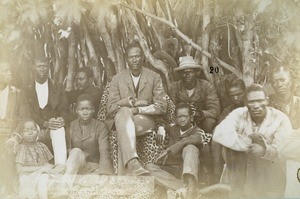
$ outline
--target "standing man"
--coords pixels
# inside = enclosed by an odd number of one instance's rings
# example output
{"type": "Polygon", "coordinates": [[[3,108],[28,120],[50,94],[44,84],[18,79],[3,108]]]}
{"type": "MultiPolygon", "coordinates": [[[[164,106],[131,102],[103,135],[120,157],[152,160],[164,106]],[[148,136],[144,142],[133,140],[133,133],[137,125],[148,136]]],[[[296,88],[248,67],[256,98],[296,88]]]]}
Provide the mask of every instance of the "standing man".
{"type": "Polygon", "coordinates": [[[42,140],[49,147],[47,148],[53,149],[54,154],[54,158],[55,164],[65,164],[66,158],[65,126],[69,124],[69,123],[72,118],[70,113],[66,94],[62,86],[53,82],[48,77],[50,67],[49,66],[49,60],[46,58],[42,59],[38,59],[34,60],[34,77],[35,79],[33,83],[26,87],[24,89],[21,95],[20,104],[20,118],[29,118],[35,121],[39,126],[43,132],[43,134],[39,135],[42,140]],[[50,143],[49,135],[51,139],[50,143]]]}
{"type": "Polygon", "coordinates": [[[141,46],[137,43],[131,43],[126,49],[126,58],[129,68],[114,76],[109,89],[109,94],[107,107],[108,117],[107,124],[110,131],[114,125],[116,129],[118,140],[118,145],[120,148],[121,158],[124,166],[127,170],[127,174],[132,175],[137,175],[148,174],[149,172],[143,168],[139,161],[136,149],[136,137],[152,131],[155,127],[154,116],[163,116],[166,112],[167,105],[166,102],[166,96],[160,76],[156,73],[144,67],[143,66],[144,58],[141,46]]]}
{"type": "Polygon", "coordinates": [[[285,197],[290,198],[300,198],[300,184],[297,178],[297,173],[300,166],[300,116],[300,97],[293,95],[294,88],[293,87],[293,81],[289,70],[283,66],[280,65],[273,68],[270,73],[270,80],[275,92],[275,94],[271,96],[270,101],[270,105],[282,111],[289,117],[292,124],[293,134],[279,146],[278,151],[283,157],[287,159],[286,170],[286,178],[287,182],[286,186],[285,197]]]}
{"type": "Polygon", "coordinates": [[[208,133],[212,133],[214,128],[217,123],[217,119],[220,113],[220,106],[218,97],[215,89],[213,85],[209,82],[201,79],[197,79],[197,73],[202,67],[196,63],[191,56],[186,56],[179,59],[180,63],[178,68],[174,70],[181,73],[182,80],[175,82],[174,87],[171,93],[171,97],[174,103],[177,104],[183,102],[190,104],[193,111],[195,123],[203,130],[208,133]]]}
{"type": "Polygon", "coordinates": [[[8,140],[17,125],[17,117],[18,111],[19,97],[20,91],[10,84],[12,84],[12,74],[10,66],[8,62],[2,61],[0,63],[0,167],[1,165],[0,174],[0,196],[5,197],[1,194],[11,194],[16,183],[17,177],[15,168],[14,163],[14,156],[13,152],[8,145],[15,146],[14,140],[8,140]]]}
{"type": "Polygon", "coordinates": [[[278,110],[268,106],[266,93],[261,85],[253,84],[246,89],[246,103],[247,107],[238,108],[233,111],[215,128],[213,140],[227,148],[225,156],[226,161],[231,158],[230,164],[227,165],[229,172],[232,197],[241,197],[244,195],[254,197],[283,197],[285,183],[284,162],[277,162],[278,158],[277,148],[280,143],[291,134],[292,130],[291,124],[288,118],[285,114],[278,110]]]}
{"type": "Polygon", "coordinates": [[[67,93],[69,104],[71,104],[72,110],[74,110],[74,114],[75,112],[75,105],[78,97],[82,94],[87,94],[91,96],[93,100],[93,104],[95,105],[95,110],[93,116],[95,118],[97,117],[98,109],[101,99],[103,91],[97,87],[93,84],[93,75],[92,70],[86,67],[82,67],[77,70],[75,77],[76,90],[71,91],[67,93]]]}

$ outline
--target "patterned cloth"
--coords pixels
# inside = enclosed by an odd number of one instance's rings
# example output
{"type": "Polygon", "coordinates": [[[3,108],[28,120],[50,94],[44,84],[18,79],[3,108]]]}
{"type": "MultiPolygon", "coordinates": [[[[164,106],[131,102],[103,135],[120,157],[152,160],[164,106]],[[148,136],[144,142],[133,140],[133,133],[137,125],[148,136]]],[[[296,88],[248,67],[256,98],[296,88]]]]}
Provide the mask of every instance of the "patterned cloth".
{"type": "Polygon", "coordinates": [[[49,150],[46,145],[40,142],[35,143],[37,144],[31,146],[31,145],[20,144],[18,149],[15,161],[17,163],[23,164],[21,165],[25,166],[42,166],[46,164],[52,159],[53,159],[53,156],[49,150]]]}

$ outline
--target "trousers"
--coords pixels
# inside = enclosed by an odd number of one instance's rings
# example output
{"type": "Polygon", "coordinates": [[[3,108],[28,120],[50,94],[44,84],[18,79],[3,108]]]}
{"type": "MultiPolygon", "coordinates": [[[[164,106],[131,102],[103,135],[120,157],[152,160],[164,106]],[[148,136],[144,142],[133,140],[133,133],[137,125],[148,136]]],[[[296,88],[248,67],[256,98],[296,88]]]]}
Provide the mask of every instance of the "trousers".
{"type": "Polygon", "coordinates": [[[195,177],[196,181],[198,181],[198,172],[200,164],[199,157],[200,153],[198,148],[196,146],[192,145],[188,145],[182,149],[182,155],[180,159],[177,160],[178,164],[174,165],[168,164],[168,158],[166,161],[164,165],[155,164],[151,163],[146,165],[145,168],[150,171],[151,175],[154,176],[157,183],[163,186],[171,189],[176,190],[184,186],[183,177],[184,175],[189,174],[195,177]]]}
{"type": "Polygon", "coordinates": [[[67,157],[66,142],[65,129],[62,127],[56,130],[50,130],[50,135],[53,149],[54,155],[54,163],[55,165],[60,164],[65,164],[66,162],[67,157]]]}
{"type": "Polygon", "coordinates": [[[138,156],[136,150],[136,136],[141,136],[153,131],[155,127],[155,123],[149,116],[145,115],[133,115],[132,111],[128,108],[126,107],[122,107],[118,112],[115,117],[115,124],[117,133],[118,145],[120,149],[119,152],[121,153],[120,156],[123,166],[125,167],[129,160],[133,158],[138,158],[138,156]]]}
{"type": "Polygon", "coordinates": [[[282,198],[284,195],[284,190],[286,182],[285,179],[285,166],[284,162],[277,162],[268,160],[261,158],[257,158],[249,159],[245,152],[235,151],[231,149],[224,147],[223,150],[223,154],[225,158],[226,168],[225,170],[228,174],[229,178],[229,182],[231,186],[231,197],[235,198],[240,197],[268,198],[282,198]]]}

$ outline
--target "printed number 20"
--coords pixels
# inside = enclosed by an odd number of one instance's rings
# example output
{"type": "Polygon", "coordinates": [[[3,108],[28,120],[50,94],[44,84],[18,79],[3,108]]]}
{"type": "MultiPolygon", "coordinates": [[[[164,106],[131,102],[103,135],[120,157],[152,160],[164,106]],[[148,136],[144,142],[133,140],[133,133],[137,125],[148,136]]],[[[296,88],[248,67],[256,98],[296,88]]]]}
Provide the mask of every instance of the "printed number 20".
{"type": "Polygon", "coordinates": [[[219,68],[217,67],[212,67],[211,65],[210,69],[210,73],[218,73],[219,72],[219,68]]]}

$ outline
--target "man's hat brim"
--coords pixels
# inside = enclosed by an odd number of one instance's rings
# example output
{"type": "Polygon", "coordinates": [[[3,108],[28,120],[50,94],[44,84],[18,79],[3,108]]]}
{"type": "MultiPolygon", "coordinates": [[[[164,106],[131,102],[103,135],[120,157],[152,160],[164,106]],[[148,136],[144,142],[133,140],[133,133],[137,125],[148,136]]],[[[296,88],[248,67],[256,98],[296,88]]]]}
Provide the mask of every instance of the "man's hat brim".
{"type": "Polygon", "coordinates": [[[194,65],[190,66],[192,65],[186,65],[188,66],[183,66],[177,67],[173,70],[176,71],[176,72],[188,69],[196,69],[201,70],[202,68],[202,66],[200,65],[194,65]]]}

